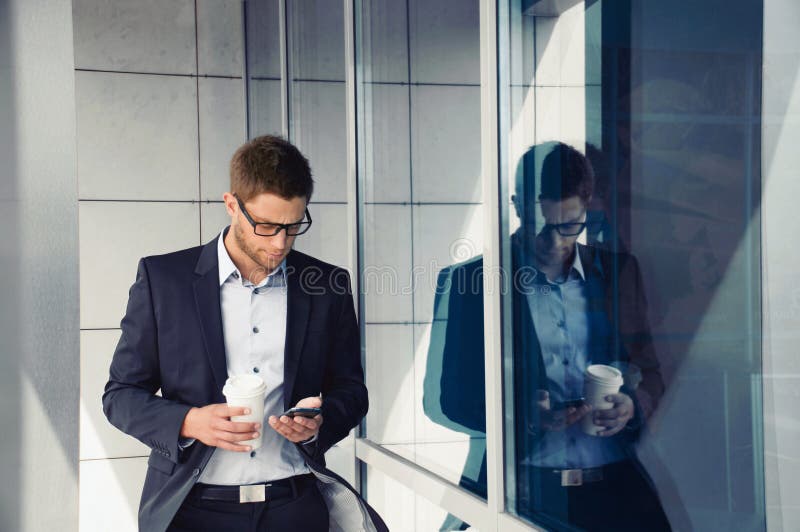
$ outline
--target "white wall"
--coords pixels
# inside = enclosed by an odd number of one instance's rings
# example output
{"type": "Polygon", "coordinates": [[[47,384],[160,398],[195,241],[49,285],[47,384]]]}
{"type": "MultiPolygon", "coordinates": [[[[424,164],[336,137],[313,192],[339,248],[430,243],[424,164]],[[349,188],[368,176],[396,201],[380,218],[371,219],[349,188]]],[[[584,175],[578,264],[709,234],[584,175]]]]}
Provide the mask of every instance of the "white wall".
{"type": "Polygon", "coordinates": [[[800,263],[800,250],[793,242],[800,227],[796,217],[797,200],[800,196],[800,183],[797,179],[800,157],[797,147],[800,142],[800,39],[796,30],[800,25],[800,8],[793,0],[766,0],[765,4],[764,35],[762,154],[763,189],[762,196],[762,268],[765,454],[767,521],[769,531],[790,531],[800,529],[800,427],[797,407],[800,397],[800,365],[797,354],[800,335],[800,278],[797,268],[800,263]]]}
{"type": "Polygon", "coordinates": [[[80,393],[80,527],[81,531],[134,530],[149,448],[112,427],[103,416],[100,401],[137,262],[140,257],[198,245],[212,239],[227,222],[220,195],[227,190],[229,157],[245,139],[242,69],[242,33],[241,2],[234,0],[123,1],[75,0],[73,4],[80,243],[80,393]]]}
{"type": "Polygon", "coordinates": [[[0,190],[0,339],[0,427],[0,531],[76,530],[78,523],[78,297],[77,212],[75,154],[74,78],[70,2],[64,0],[0,1],[0,190]]]}

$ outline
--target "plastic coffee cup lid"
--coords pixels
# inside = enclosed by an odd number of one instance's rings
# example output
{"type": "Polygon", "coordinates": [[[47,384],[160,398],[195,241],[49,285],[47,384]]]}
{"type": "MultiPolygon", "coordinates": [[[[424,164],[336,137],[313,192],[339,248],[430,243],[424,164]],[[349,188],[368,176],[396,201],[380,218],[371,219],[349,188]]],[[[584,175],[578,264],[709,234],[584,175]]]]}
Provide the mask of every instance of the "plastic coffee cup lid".
{"type": "Polygon", "coordinates": [[[228,378],[223,388],[223,394],[227,397],[232,397],[243,398],[252,397],[264,394],[266,390],[266,385],[261,377],[253,375],[236,375],[228,378]]]}
{"type": "Polygon", "coordinates": [[[595,364],[596,365],[591,365],[586,369],[585,378],[602,385],[622,385],[623,381],[622,373],[616,368],[607,365],[595,364]]]}

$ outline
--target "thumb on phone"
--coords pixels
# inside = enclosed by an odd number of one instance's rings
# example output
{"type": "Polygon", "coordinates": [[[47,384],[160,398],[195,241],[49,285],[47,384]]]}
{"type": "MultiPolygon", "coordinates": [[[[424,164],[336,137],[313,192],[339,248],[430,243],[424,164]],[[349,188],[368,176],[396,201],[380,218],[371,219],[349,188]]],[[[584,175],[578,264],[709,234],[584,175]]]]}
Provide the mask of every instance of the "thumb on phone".
{"type": "Polygon", "coordinates": [[[299,400],[295,407],[302,408],[321,408],[322,404],[322,399],[318,396],[312,396],[314,397],[309,397],[299,400]]]}
{"type": "Polygon", "coordinates": [[[551,406],[549,392],[546,390],[540,389],[536,389],[536,398],[537,406],[542,410],[550,410],[551,406]]]}

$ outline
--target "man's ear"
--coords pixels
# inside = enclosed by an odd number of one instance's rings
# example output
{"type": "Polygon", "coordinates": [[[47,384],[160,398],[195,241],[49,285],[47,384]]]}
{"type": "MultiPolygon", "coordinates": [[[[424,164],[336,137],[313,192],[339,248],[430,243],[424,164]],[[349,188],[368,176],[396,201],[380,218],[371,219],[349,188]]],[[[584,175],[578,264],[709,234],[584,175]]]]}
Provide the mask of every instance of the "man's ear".
{"type": "Polygon", "coordinates": [[[222,198],[228,215],[232,217],[236,215],[235,204],[236,206],[236,201],[235,197],[229,192],[224,193],[222,198]]]}

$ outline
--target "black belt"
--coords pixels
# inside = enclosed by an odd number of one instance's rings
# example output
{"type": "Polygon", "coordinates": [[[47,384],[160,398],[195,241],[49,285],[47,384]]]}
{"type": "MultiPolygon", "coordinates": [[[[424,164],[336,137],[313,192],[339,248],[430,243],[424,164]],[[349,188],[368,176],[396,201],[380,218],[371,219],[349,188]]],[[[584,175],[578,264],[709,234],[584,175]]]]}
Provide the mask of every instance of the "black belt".
{"type": "Polygon", "coordinates": [[[198,483],[194,485],[189,495],[194,498],[204,500],[243,503],[254,502],[267,502],[297,498],[307,487],[315,482],[314,474],[306,474],[268,482],[245,485],[218,485],[198,483]]]}
{"type": "Polygon", "coordinates": [[[544,478],[550,477],[558,481],[562,487],[579,486],[584,484],[602,481],[604,478],[604,466],[593,468],[563,469],[532,467],[534,471],[544,478]]]}

